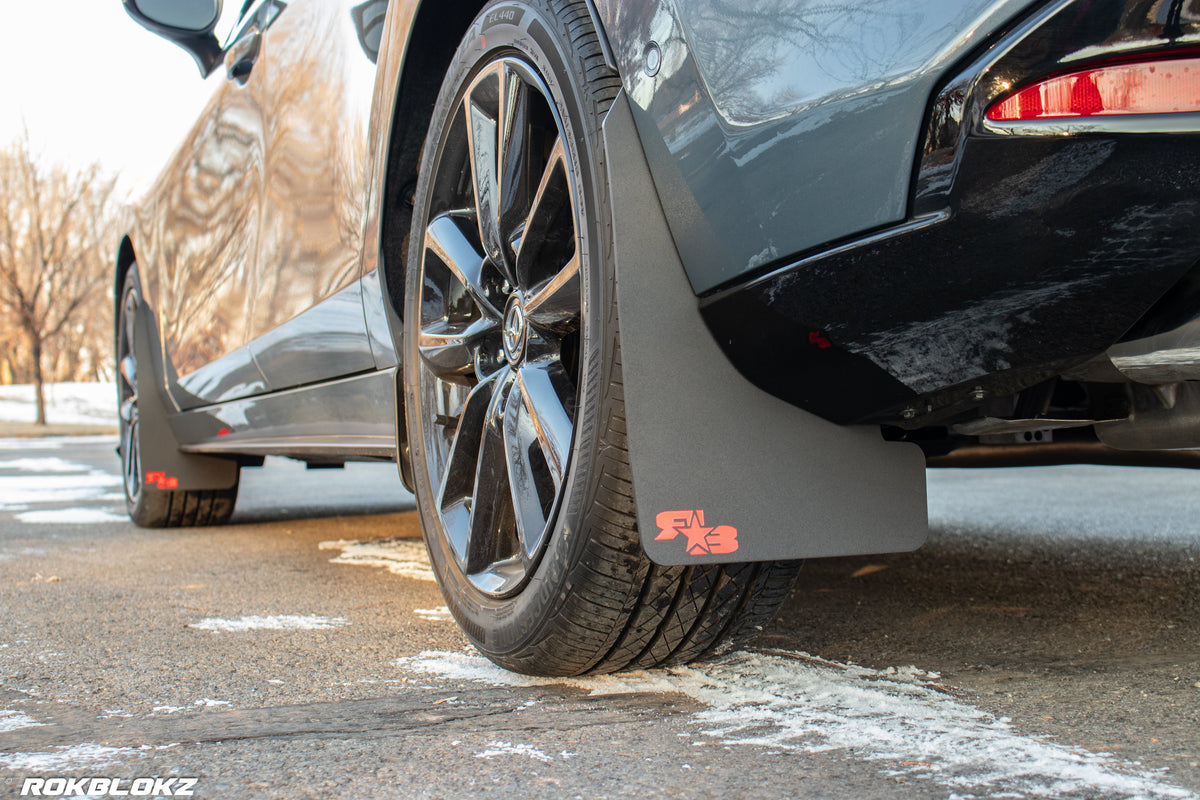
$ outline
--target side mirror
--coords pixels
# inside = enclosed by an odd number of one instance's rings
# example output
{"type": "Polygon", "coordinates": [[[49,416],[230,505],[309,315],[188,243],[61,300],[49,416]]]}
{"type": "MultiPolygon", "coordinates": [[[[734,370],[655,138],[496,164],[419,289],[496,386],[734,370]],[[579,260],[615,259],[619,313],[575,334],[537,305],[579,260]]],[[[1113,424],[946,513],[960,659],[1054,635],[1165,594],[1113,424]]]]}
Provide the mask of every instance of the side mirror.
{"type": "Polygon", "coordinates": [[[207,77],[223,60],[223,53],[219,42],[213,32],[221,13],[221,0],[122,0],[125,10],[141,26],[177,45],[193,56],[203,76],[207,77]]]}

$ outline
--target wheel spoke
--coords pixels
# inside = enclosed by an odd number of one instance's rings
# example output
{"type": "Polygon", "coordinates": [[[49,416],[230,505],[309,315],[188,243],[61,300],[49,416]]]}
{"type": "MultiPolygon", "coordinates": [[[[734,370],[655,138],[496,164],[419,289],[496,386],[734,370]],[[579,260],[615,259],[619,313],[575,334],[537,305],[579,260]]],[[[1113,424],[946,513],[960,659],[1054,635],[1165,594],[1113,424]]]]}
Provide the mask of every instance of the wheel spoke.
{"type": "MultiPolygon", "coordinates": [[[[477,222],[482,243],[488,256],[498,265],[503,263],[502,242],[499,223],[500,201],[498,183],[498,121],[469,96],[466,101],[469,156],[476,202],[477,222]]],[[[492,76],[485,75],[482,81],[489,81],[492,76]]]]}
{"type": "Polygon", "coordinates": [[[534,463],[530,446],[537,441],[537,431],[525,405],[524,391],[519,380],[511,391],[506,404],[504,426],[505,449],[511,495],[522,559],[529,564],[539,550],[544,537],[547,517],[543,496],[549,488],[549,498],[553,500],[555,487],[538,485],[549,476],[534,463]]]}
{"type": "Polygon", "coordinates": [[[130,418],[125,423],[122,427],[122,438],[121,442],[123,475],[127,495],[131,498],[135,497],[140,489],[140,459],[138,449],[138,418],[136,406],[133,406],[130,418]]]}
{"type": "MultiPolygon", "coordinates": [[[[575,223],[566,171],[565,151],[560,137],[555,142],[530,203],[529,210],[521,227],[521,236],[516,255],[516,268],[518,283],[525,289],[539,280],[540,264],[543,253],[574,249],[575,223]],[[563,221],[561,213],[566,206],[571,217],[563,221]]],[[[566,263],[564,257],[557,266],[566,263]]]]}
{"type": "Polygon", "coordinates": [[[475,492],[474,483],[482,436],[489,408],[500,381],[497,376],[480,382],[469,393],[460,412],[457,427],[443,471],[437,505],[449,541],[461,566],[465,565],[469,551],[471,527],[471,500],[475,492]]]}
{"type": "Polygon", "coordinates": [[[581,303],[579,279],[579,260],[577,251],[564,267],[551,277],[535,287],[525,305],[525,310],[530,319],[536,323],[545,327],[562,327],[564,323],[577,321],[581,314],[581,303]]]}
{"type": "Polygon", "coordinates": [[[427,250],[436,256],[465,288],[481,313],[493,319],[499,319],[501,315],[488,298],[482,282],[485,260],[463,232],[457,215],[441,214],[427,226],[425,245],[427,250]]]}
{"type": "Polygon", "coordinates": [[[474,374],[476,349],[482,340],[497,329],[498,322],[486,318],[482,318],[465,325],[438,321],[423,327],[419,332],[417,348],[422,358],[434,373],[444,380],[462,379],[474,374]]]}
{"type": "Polygon", "coordinates": [[[517,373],[525,410],[529,417],[556,490],[561,486],[566,471],[573,429],[574,388],[558,361],[548,360],[524,364],[517,373]]]}
{"type": "MultiPolygon", "coordinates": [[[[512,66],[505,64],[501,71],[500,114],[501,119],[499,165],[499,222],[501,234],[507,231],[516,231],[526,215],[529,207],[530,181],[528,170],[530,137],[529,122],[529,86],[512,66]]],[[[509,247],[515,246],[510,240],[509,247]]]]}
{"type": "Polygon", "coordinates": [[[135,315],[138,305],[138,297],[136,293],[131,290],[126,297],[124,308],[123,319],[125,330],[126,347],[128,348],[128,354],[133,354],[133,344],[135,340],[135,315]]]}
{"type": "Polygon", "coordinates": [[[481,437],[489,406],[499,382],[498,376],[480,382],[469,393],[460,412],[456,430],[444,469],[439,507],[445,508],[456,502],[469,499],[473,493],[473,481],[481,437]]]}
{"type": "Polygon", "coordinates": [[[119,373],[124,386],[129,390],[132,395],[136,398],[137,385],[136,378],[136,361],[132,353],[132,349],[130,346],[130,352],[122,358],[118,367],[119,373]]]}
{"type": "Polygon", "coordinates": [[[513,507],[510,499],[509,480],[504,441],[504,408],[513,380],[504,378],[499,384],[491,399],[482,429],[471,506],[470,538],[465,569],[468,573],[480,573],[497,561],[510,557],[513,547],[507,546],[513,537],[513,507]]]}

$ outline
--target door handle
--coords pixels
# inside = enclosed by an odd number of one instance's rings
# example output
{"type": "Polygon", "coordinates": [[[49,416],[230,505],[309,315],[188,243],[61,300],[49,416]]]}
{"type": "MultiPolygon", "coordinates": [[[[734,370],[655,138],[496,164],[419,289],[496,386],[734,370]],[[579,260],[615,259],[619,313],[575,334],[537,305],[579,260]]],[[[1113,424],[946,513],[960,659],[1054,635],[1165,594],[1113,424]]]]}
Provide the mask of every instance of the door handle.
{"type": "Polygon", "coordinates": [[[249,31],[230,46],[226,52],[225,59],[227,78],[242,86],[247,82],[261,52],[262,44],[262,34],[259,29],[249,31]]]}

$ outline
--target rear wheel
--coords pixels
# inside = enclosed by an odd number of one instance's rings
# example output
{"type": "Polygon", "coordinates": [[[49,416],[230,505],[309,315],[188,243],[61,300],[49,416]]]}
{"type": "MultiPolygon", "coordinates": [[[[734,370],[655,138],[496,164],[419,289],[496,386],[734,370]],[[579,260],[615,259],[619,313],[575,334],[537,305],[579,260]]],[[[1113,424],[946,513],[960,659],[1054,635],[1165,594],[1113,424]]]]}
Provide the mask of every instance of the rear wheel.
{"type": "Polygon", "coordinates": [[[648,561],[639,543],[625,435],[614,269],[605,238],[612,227],[599,127],[621,84],[606,65],[584,0],[535,0],[493,4],[480,15],[460,47],[439,96],[418,182],[407,272],[405,327],[405,406],[417,496],[430,557],[452,612],[481,651],[503,667],[536,674],[580,674],[690,660],[740,644],[755,634],[784,600],[797,570],[795,562],[660,568],[648,561]]]}
{"type": "MultiPolygon", "coordinates": [[[[120,437],[118,448],[121,464],[127,511],[137,525],[148,528],[197,526],[223,524],[232,514],[236,500],[238,485],[236,481],[231,488],[219,490],[166,490],[146,487],[140,450],[140,414],[138,384],[137,314],[143,301],[137,264],[130,266],[125,278],[117,320],[116,347],[117,381],[120,437]]],[[[148,370],[152,365],[141,365],[148,370]]]]}

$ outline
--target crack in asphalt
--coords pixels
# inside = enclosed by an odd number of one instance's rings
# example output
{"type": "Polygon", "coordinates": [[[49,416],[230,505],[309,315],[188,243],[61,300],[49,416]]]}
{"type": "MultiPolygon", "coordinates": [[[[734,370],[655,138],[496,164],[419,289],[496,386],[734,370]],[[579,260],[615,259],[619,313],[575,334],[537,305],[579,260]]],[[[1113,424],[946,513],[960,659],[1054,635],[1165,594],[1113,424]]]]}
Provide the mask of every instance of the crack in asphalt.
{"type": "Polygon", "coordinates": [[[112,747],[128,747],[218,743],[265,739],[326,738],[347,735],[385,736],[494,718],[507,718],[519,712],[527,716],[519,725],[473,726],[472,731],[569,730],[613,724],[651,714],[671,713],[679,704],[678,699],[638,693],[607,696],[605,706],[580,703],[579,691],[566,688],[560,693],[515,688],[506,693],[515,700],[512,706],[496,707],[495,689],[458,691],[459,704],[434,713],[428,710],[433,698],[444,698],[445,692],[429,693],[425,699],[390,697],[233,710],[208,711],[189,716],[173,715],[97,719],[88,712],[68,708],[52,715],[40,714],[37,726],[0,733],[0,754],[43,752],[88,741],[112,747]],[[464,695],[481,698],[462,701],[464,695]]]}

